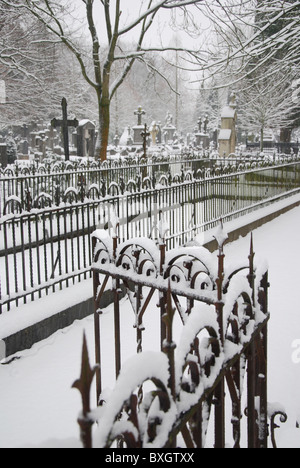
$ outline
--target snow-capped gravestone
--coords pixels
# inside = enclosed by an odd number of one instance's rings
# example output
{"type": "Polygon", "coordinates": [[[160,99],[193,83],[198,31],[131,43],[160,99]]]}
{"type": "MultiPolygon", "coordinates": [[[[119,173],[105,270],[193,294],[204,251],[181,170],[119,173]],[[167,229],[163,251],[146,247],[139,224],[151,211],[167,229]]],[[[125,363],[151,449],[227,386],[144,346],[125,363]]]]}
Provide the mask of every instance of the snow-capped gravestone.
{"type": "Polygon", "coordinates": [[[166,144],[170,143],[169,144],[173,142],[176,130],[176,128],[173,124],[173,116],[172,116],[169,111],[166,117],[165,125],[163,128],[164,143],[165,142],[166,144]]]}
{"type": "Polygon", "coordinates": [[[236,104],[236,97],[234,93],[233,93],[229,104],[223,108],[221,116],[221,128],[218,139],[219,145],[219,153],[220,157],[227,156],[227,157],[231,154],[235,153],[236,147],[236,123],[237,119],[236,104]]]}
{"type": "Polygon", "coordinates": [[[208,130],[208,125],[209,119],[208,121],[208,116],[207,116],[202,120],[201,116],[198,121],[198,125],[196,128],[195,139],[195,143],[197,147],[202,146],[203,150],[209,148],[209,143],[210,143],[209,139],[208,130]],[[203,125],[203,130],[202,127],[202,123],[203,125]]]}
{"type": "Polygon", "coordinates": [[[142,108],[142,106],[139,106],[137,110],[133,113],[138,117],[138,121],[136,126],[132,127],[134,133],[133,136],[133,144],[136,145],[141,145],[143,144],[143,140],[142,133],[144,129],[144,125],[142,123],[142,116],[146,114],[146,113],[142,108]]]}
{"type": "Polygon", "coordinates": [[[77,155],[84,157],[93,157],[95,148],[96,137],[95,124],[89,120],[86,119],[79,122],[77,129],[77,155]]]}
{"type": "Polygon", "coordinates": [[[119,146],[123,147],[126,146],[132,146],[133,144],[133,139],[131,133],[131,127],[129,126],[125,128],[119,140],[119,146]]]}

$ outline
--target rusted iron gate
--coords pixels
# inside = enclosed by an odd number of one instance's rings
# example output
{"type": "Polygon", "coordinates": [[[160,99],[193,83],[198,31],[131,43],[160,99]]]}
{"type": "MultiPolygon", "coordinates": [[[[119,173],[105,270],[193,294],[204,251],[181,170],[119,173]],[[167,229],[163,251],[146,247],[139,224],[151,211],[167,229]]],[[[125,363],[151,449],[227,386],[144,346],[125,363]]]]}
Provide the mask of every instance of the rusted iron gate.
{"type": "Polygon", "coordinates": [[[265,448],[268,444],[267,377],[268,274],[265,269],[255,269],[252,241],[248,263],[235,269],[225,268],[224,244],[226,237],[220,228],[216,235],[219,247],[218,256],[214,255],[202,248],[182,248],[166,253],[163,222],[160,227],[160,241],[158,245],[148,239],[134,239],[118,246],[117,234],[112,238],[101,232],[95,232],[94,239],[95,344],[97,369],[92,370],[88,363],[86,341],[83,350],[83,362],[81,378],[73,385],[81,391],[83,402],[83,417],[79,418],[84,446],[112,447],[114,443],[124,444],[129,448],[143,448],[176,447],[178,438],[188,448],[204,447],[209,421],[214,418],[214,447],[225,448],[228,419],[224,408],[227,397],[231,403],[229,422],[232,428],[233,446],[237,449],[240,445],[245,418],[248,448],[265,448]],[[114,299],[115,359],[116,386],[108,401],[102,402],[102,371],[105,364],[105,349],[101,348],[100,335],[102,312],[98,305],[110,279],[112,279],[114,299]],[[121,351],[122,331],[119,326],[122,313],[120,294],[121,283],[125,288],[135,316],[137,354],[123,371],[121,351]],[[160,328],[161,332],[160,349],[155,352],[143,352],[144,318],[153,311],[153,299],[157,294],[160,313],[160,328]],[[94,373],[97,381],[97,402],[103,405],[92,443],[89,394],[94,373]],[[181,318],[181,339],[175,344],[173,337],[173,321],[177,314],[181,318]],[[246,381],[245,415],[242,410],[244,380],[246,381]],[[152,387],[150,393],[144,384],[151,381],[152,387]]]}

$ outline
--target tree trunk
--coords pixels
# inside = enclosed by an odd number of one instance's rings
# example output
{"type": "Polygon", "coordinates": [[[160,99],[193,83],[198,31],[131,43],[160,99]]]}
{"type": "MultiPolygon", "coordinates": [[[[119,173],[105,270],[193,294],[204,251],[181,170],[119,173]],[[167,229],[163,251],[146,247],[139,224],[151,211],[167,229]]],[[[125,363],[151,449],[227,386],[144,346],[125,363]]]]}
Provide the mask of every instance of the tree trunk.
{"type": "Polygon", "coordinates": [[[106,160],[107,158],[107,149],[109,141],[110,116],[110,106],[109,101],[107,104],[101,103],[100,106],[100,126],[99,130],[100,132],[99,137],[100,135],[99,141],[100,145],[99,152],[99,158],[101,162],[106,160]]]}
{"type": "Polygon", "coordinates": [[[107,149],[109,141],[110,119],[110,93],[109,89],[110,77],[110,61],[106,65],[101,86],[96,89],[98,108],[99,116],[99,124],[98,135],[95,152],[95,158],[100,160],[102,162],[107,159],[107,149]]]}
{"type": "Polygon", "coordinates": [[[260,146],[260,151],[263,152],[264,148],[264,129],[262,126],[261,131],[260,146]]]}
{"type": "Polygon", "coordinates": [[[107,149],[109,141],[110,117],[110,102],[108,98],[105,99],[100,93],[97,93],[98,105],[99,119],[99,123],[97,140],[95,150],[95,159],[99,159],[101,162],[107,160],[107,149]]]}

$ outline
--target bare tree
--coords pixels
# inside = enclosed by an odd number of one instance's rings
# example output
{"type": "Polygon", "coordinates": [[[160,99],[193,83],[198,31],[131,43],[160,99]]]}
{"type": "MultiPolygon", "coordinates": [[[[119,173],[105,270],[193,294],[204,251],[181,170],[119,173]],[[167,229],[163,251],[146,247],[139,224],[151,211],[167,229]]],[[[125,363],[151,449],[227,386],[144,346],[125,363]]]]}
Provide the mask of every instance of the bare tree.
{"type": "Polygon", "coordinates": [[[253,0],[237,2],[233,0],[229,0],[218,6],[208,6],[212,20],[212,27],[215,33],[212,37],[210,60],[203,66],[202,61],[199,65],[208,88],[220,89],[225,88],[238,91],[240,99],[241,122],[245,129],[259,131],[262,145],[264,128],[281,129],[281,141],[288,141],[293,128],[299,124],[299,87],[300,55],[299,51],[300,39],[300,2],[296,0],[275,1],[271,0],[253,0]],[[213,77],[213,87],[210,83],[213,77]]]}
{"type": "MultiPolygon", "coordinates": [[[[111,0],[100,0],[100,5],[102,9],[102,14],[105,19],[105,29],[107,45],[104,49],[101,45],[97,28],[94,0],[82,0],[85,7],[85,14],[91,41],[91,54],[87,58],[86,53],[74,39],[70,26],[67,21],[67,5],[53,0],[19,0],[14,4],[9,0],[2,0],[6,5],[20,9],[24,9],[32,14],[52,33],[53,37],[62,42],[75,56],[80,66],[82,74],[87,83],[94,89],[97,97],[99,120],[99,135],[98,148],[100,160],[106,159],[106,155],[109,135],[110,117],[110,105],[113,97],[128,75],[133,65],[136,60],[145,60],[149,52],[166,50],[171,49],[175,51],[175,47],[144,48],[145,38],[153,27],[154,21],[161,10],[173,11],[179,9],[186,16],[188,7],[202,3],[202,0],[143,0],[134,18],[130,18],[128,21],[122,22],[122,7],[126,10],[125,2],[121,0],[116,0],[113,6],[111,0]],[[133,31],[137,34],[134,46],[130,50],[124,47],[124,41],[133,31]],[[114,70],[118,72],[116,78],[112,80],[115,75],[114,70]]],[[[180,47],[180,51],[186,50],[180,47]]]]}
{"type": "MultiPolygon", "coordinates": [[[[78,0],[85,10],[85,23],[79,22],[75,28],[76,12],[72,14],[70,2],[63,0],[1,0],[0,3],[19,12],[26,12],[32,15],[48,30],[52,37],[52,41],[63,44],[75,58],[80,68],[81,73],[87,84],[96,94],[99,124],[98,155],[103,160],[106,156],[109,135],[111,102],[117,91],[126,79],[136,61],[141,61],[158,74],[163,75],[158,68],[153,67],[150,58],[152,53],[161,53],[167,51],[177,52],[175,63],[181,53],[181,68],[188,70],[206,72],[206,76],[223,75],[221,86],[236,83],[257,70],[271,60],[276,60],[277,70],[288,70],[292,61],[294,69],[299,66],[300,24],[299,16],[294,13],[299,11],[300,1],[294,0],[287,1],[269,0],[266,4],[270,14],[266,16],[266,5],[259,0],[227,0],[221,4],[220,0],[141,0],[137,8],[129,14],[127,0],[78,0]],[[150,32],[155,31],[155,23],[161,12],[168,12],[172,15],[173,29],[180,28],[188,32],[195,40],[196,47],[192,50],[185,46],[165,45],[163,41],[152,43],[147,41],[150,32]],[[100,15],[105,19],[102,27],[105,37],[105,45],[102,41],[97,21],[100,15]],[[86,38],[78,37],[80,27],[88,31],[90,47],[86,47],[86,38]],[[278,52],[284,43],[287,51],[281,59],[277,59],[278,52]],[[211,40],[211,33],[217,31],[222,40],[216,41],[211,40]],[[260,12],[264,14],[264,22],[255,21],[260,12]],[[199,35],[207,40],[204,48],[199,42],[199,35]],[[282,21],[282,28],[272,28],[278,21],[282,21]],[[202,17],[206,17],[206,27],[201,26],[202,17]]],[[[271,71],[267,71],[268,77],[275,73],[276,67],[272,67],[271,71]]],[[[173,91],[177,88],[164,76],[173,91]]]]}
{"type": "Polygon", "coordinates": [[[260,141],[261,151],[263,151],[265,129],[278,130],[284,128],[292,123],[291,116],[291,111],[294,105],[293,101],[291,80],[284,74],[277,74],[277,81],[266,80],[265,77],[267,71],[263,69],[250,79],[242,81],[242,89],[239,94],[239,119],[241,127],[247,130],[260,133],[260,141]]]}
{"type": "Polygon", "coordinates": [[[0,50],[0,80],[5,83],[6,97],[1,104],[0,125],[7,128],[12,125],[21,125],[26,122],[34,120],[43,120],[52,116],[56,113],[61,100],[57,95],[57,87],[63,87],[70,94],[76,83],[73,70],[74,59],[63,46],[52,42],[48,29],[25,10],[17,9],[0,1],[0,29],[1,33],[0,50]],[[64,73],[66,67],[62,63],[69,63],[68,73],[64,73]],[[72,76],[72,83],[69,81],[72,76]]]}
{"type": "Polygon", "coordinates": [[[234,0],[227,0],[223,5],[206,2],[212,24],[212,30],[215,32],[210,51],[210,58],[205,65],[201,59],[199,63],[199,68],[202,72],[207,71],[205,79],[222,75],[222,82],[219,86],[233,86],[263,68],[266,78],[273,77],[279,72],[290,72],[292,66],[294,71],[299,72],[300,62],[299,48],[300,44],[300,0],[242,0],[238,2],[234,0]],[[265,67],[271,64],[269,70],[265,67]]]}

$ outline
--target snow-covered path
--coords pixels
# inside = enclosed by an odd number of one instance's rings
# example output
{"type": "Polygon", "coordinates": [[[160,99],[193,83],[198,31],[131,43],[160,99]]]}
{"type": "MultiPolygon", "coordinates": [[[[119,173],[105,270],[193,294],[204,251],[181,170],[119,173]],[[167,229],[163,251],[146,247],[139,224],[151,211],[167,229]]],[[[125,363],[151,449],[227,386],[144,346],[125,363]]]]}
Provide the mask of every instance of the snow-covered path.
{"type": "MultiPolygon", "coordinates": [[[[0,448],[8,447],[41,446],[74,446],[78,437],[77,415],[80,408],[80,397],[77,391],[71,389],[71,385],[79,375],[81,347],[83,330],[86,331],[91,359],[94,355],[93,344],[93,318],[89,317],[64,330],[57,333],[47,340],[34,346],[31,350],[17,354],[20,358],[7,365],[0,365],[0,448]]],[[[296,208],[268,224],[254,231],[254,244],[257,263],[259,258],[268,259],[271,285],[269,300],[269,308],[271,315],[269,330],[269,402],[278,402],[284,406],[290,418],[284,429],[276,431],[280,447],[300,447],[300,429],[295,429],[296,418],[300,413],[300,365],[294,357],[300,356],[292,346],[300,342],[300,324],[299,283],[300,251],[299,241],[300,229],[300,208],[296,208]]],[[[250,240],[249,236],[225,247],[226,261],[230,262],[248,257],[250,240]]],[[[128,333],[132,333],[132,317],[124,301],[124,326],[128,327],[128,333]]],[[[111,346],[112,337],[108,331],[105,336],[107,346],[111,346]]],[[[104,316],[109,331],[111,313],[104,316]]],[[[126,348],[124,354],[130,354],[131,350],[126,348]]]]}

